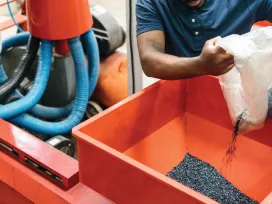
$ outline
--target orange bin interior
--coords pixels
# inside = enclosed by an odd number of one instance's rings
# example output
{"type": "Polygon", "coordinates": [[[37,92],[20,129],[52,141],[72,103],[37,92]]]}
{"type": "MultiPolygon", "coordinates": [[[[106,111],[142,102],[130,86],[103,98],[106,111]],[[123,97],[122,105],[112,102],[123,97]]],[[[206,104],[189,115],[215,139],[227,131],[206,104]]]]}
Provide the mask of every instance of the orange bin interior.
{"type": "Polygon", "coordinates": [[[272,138],[270,133],[272,129],[272,121],[268,120],[264,128],[260,131],[238,137],[237,148],[234,160],[228,165],[223,161],[232,138],[232,126],[226,103],[217,78],[211,77],[201,77],[184,81],[160,81],[76,127],[73,132],[78,139],[78,151],[80,175],[81,182],[117,203],[216,203],[208,198],[165,176],[170,171],[183,160],[185,154],[189,153],[212,165],[240,190],[252,198],[264,203],[271,203],[272,178],[272,138]]]}

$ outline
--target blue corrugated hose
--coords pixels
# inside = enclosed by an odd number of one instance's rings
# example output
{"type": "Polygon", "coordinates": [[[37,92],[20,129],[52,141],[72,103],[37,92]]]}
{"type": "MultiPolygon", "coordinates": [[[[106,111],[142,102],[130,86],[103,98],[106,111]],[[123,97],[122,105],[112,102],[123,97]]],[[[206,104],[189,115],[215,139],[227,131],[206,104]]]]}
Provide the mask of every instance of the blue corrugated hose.
{"type": "MultiPolygon", "coordinates": [[[[88,80],[88,74],[86,62],[83,49],[79,38],[75,38],[68,41],[74,62],[76,71],[76,96],[72,112],[67,119],[60,122],[46,122],[33,117],[27,114],[23,114],[12,119],[10,121],[15,124],[26,129],[31,131],[36,132],[47,135],[55,135],[69,133],[73,127],[80,123],[84,115],[87,106],[89,95],[89,91],[85,87],[89,87],[88,80]]],[[[44,54],[42,51],[41,55],[44,56],[44,54]]],[[[51,63],[51,56],[50,58],[49,58],[51,63]]]]}
{"type": "MultiPolygon", "coordinates": [[[[88,63],[89,77],[89,97],[91,97],[93,93],[96,86],[99,74],[99,65],[100,61],[99,56],[99,52],[96,38],[92,30],[91,30],[83,35],[83,40],[86,45],[87,43],[87,53],[88,59],[89,65],[88,63]]],[[[28,112],[38,117],[43,118],[50,120],[53,120],[67,117],[71,112],[73,108],[73,103],[72,103],[62,107],[49,107],[38,104],[28,112]]],[[[6,50],[12,47],[26,44],[29,37],[29,32],[24,34],[20,34],[3,41],[3,46],[2,53],[6,52],[6,50]]],[[[0,83],[3,83],[7,78],[3,69],[0,67],[0,83]],[[4,79],[1,79],[2,75],[4,79]]],[[[17,90],[15,96],[24,97],[17,90]]]]}
{"type": "MultiPolygon", "coordinates": [[[[86,50],[88,58],[88,62],[89,82],[89,97],[91,97],[97,84],[99,73],[100,61],[99,56],[99,52],[96,38],[92,30],[89,31],[83,35],[83,38],[84,42],[87,46],[86,50]]],[[[57,107],[59,108],[52,107],[48,107],[40,105],[36,105],[30,112],[32,114],[38,117],[48,119],[53,119],[64,118],[68,116],[71,112],[73,108],[73,103],[72,103],[62,107],[57,107]]]]}
{"type": "Polygon", "coordinates": [[[92,95],[94,91],[98,81],[100,64],[99,51],[97,41],[95,36],[92,30],[89,30],[88,32],[83,35],[83,39],[85,44],[86,44],[86,50],[88,58],[89,68],[89,82],[90,80],[89,88],[89,92],[90,96],[92,95]]]}
{"type": "Polygon", "coordinates": [[[50,70],[51,66],[52,54],[53,45],[51,41],[43,40],[42,42],[40,59],[38,68],[34,82],[33,86],[26,96],[18,100],[8,104],[0,106],[0,118],[5,119],[9,119],[26,112],[35,106],[40,100],[46,88],[47,83],[49,78],[50,70]]]}
{"type": "MultiPolygon", "coordinates": [[[[91,30],[86,33],[83,36],[84,43],[87,44],[87,50],[88,62],[89,62],[88,66],[89,74],[89,98],[93,93],[95,88],[98,80],[99,72],[99,65],[100,61],[99,56],[99,52],[96,38],[92,30],[91,30]]],[[[28,112],[38,117],[47,119],[52,120],[67,117],[71,112],[73,108],[73,102],[63,107],[49,107],[38,104],[33,108],[28,112]]],[[[3,47],[2,54],[11,47],[26,44],[28,38],[26,38],[27,34],[20,34],[16,36],[6,40],[3,43],[3,47]]],[[[0,84],[7,79],[3,69],[0,68],[0,78],[4,75],[4,80],[0,79],[0,84]]],[[[17,91],[16,95],[20,97],[24,96],[17,91]]],[[[29,38],[29,33],[28,36],[29,38]]]]}
{"type": "Polygon", "coordinates": [[[1,54],[5,53],[7,50],[13,47],[26,45],[30,36],[30,33],[28,32],[23,32],[25,33],[20,33],[14,36],[8,38],[4,40],[3,39],[2,46],[1,54]]]}
{"type": "MultiPolygon", "coordinates": [[[[2,42],[2,46],[1,55],[7,51],[9,49],[13,47],[26,45],[30,36],[30,33],[26,32],[22,33],[20,33],[15,36],[10,37],[6,39],[2,42]]],[[[0,69],[0,85],[8,79],[5,73],[1,62],[0,69]]]]}

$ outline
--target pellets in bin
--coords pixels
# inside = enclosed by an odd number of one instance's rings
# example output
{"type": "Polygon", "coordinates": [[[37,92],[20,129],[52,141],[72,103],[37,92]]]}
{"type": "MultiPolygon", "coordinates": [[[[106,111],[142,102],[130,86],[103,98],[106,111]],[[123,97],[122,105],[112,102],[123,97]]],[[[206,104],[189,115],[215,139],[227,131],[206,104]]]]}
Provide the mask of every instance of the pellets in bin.
{"type": "Polygon", "coordinates": [[[236,188],[228,181],[213,167],[209,164],[200,160],[197,158],[187,153],[184,159],[177,167],[175,167],[172,171],[167,174],[167,176],[177,181],[210,198],[222,204],[241,204],[239,203],[248,204],[258,204],[258,202],[252,199],[246,195],[241,192],[240,190],[236,188]]]}

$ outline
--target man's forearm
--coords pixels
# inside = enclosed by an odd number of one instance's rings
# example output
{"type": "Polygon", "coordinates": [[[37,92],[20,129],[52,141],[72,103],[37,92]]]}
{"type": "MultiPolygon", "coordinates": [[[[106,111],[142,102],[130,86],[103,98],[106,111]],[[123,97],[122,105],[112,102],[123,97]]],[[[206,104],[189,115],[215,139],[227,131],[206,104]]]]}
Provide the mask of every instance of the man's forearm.
{"type": "Polygon", "coordinates": [[[171,80],[186,79],[202,75],[204,74],[201,70],[199,66],[198,59],[198,57],[192,58],[182,58],[158,52],[154,52],[142,57],[141,60],[143,69],[146,75],[150,77],[162,79],[167,80],[171,80]]]}

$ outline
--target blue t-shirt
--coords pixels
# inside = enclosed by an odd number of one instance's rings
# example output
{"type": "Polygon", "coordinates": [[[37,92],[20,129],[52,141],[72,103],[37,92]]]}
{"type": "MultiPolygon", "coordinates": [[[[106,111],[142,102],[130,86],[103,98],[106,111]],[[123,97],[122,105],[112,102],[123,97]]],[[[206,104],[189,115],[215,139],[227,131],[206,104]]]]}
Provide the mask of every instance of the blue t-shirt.
{"type": "Polygon", "coordinates": [[[185,6],[185,5],[178,0],[137,0],[136,10],[137,20],[137,36],[145,32],[157,30],[164,31],[166,43],[166,53],[178,56],[191,57],[199,55],[206,41],[218,36],[224,37],[233,34],[243,34],[249,32],[253,24],[258,21],[265,20],[272,20],[272,0],[207,0],[204,6],[198,10],[194,10],[185,6]]]}

